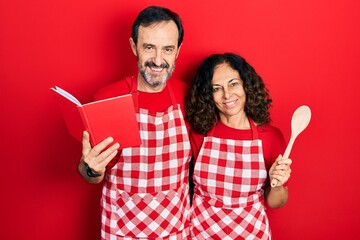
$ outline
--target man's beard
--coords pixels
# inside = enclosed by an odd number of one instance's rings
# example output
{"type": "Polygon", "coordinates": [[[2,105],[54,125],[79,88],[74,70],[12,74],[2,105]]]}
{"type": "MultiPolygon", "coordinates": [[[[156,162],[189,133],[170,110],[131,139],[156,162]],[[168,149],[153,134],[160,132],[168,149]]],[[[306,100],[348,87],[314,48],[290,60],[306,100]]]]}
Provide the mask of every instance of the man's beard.
{"type": "Polygon", "coordinates": [[[142,69],[140,65],[140,73],[144,79],[150,86],[157,87],[165,83],[171,76],[175,68],[175,63],[171,69],[170,66],[170,65],[166,63],[164,63],[159,66],[158,66],[151,61],[146,61],[143,68],[142,69]],[[145,67],[155,67],[160,68],[158,67],[165,69],[166,71],[165,73],[153,74],[146,71],[147,68],[145,67]]]}

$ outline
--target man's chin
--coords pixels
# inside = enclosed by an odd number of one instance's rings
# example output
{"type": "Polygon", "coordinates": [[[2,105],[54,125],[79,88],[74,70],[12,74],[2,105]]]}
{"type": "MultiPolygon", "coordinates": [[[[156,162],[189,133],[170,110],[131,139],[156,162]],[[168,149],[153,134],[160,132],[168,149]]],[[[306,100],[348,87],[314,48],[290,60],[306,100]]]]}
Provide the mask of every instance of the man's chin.
{"type": "Polygon", "coordinates": [[[150,85],[155,87],[159,86],[163,84],[167,81],[167,80],[168,79],[163,76],[151,76],[149,79],[148,77],[149,81],[147,81],[150,85]]]}
{"type": "Polygon", "coordinates": [[[164,81],[160,80],[162,81],[152,81],[148,82],[148,84],[154,87],[157,87],[162,85],[167,81],[164,81]]]}

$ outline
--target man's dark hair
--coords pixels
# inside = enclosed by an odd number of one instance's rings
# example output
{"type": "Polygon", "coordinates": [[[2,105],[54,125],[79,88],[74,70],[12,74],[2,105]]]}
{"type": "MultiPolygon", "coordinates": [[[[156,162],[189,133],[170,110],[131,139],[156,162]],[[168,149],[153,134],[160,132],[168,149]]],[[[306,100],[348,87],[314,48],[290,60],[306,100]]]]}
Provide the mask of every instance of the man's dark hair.
{"type": "Polygon", "coordinates": [[[180,46],[183,40],[184,32],[183,25],[182,27],[182,22],[178,14],[166,8],[161,7],[157,6],[151,6],[144,9],[140,12],[138,16],[135,20],[132,27],[132,38],[135,44],[137,44],[138,36],[138,31],[140,26],[147,27],[155,23],[163,22],[174,21],[178,29],[178,47],[180,46]]]}

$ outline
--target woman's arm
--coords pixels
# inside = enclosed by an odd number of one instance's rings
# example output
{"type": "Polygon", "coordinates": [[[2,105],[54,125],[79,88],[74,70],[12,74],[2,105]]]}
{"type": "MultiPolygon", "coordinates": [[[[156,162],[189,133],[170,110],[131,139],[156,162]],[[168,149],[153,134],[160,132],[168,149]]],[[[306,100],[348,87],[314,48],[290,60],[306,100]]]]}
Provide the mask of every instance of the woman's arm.
{"type": "Polygon", "coordinates": [[[274,187],[269,186],[265,191],[265,198],[268,205],[272,208],[279,208],[281,207],[287,202],[288,198],[288,188],[284,185],[288,180],[290,178],[291,170],[290,165],[291,167],[292,160],[290,159],[282,159],[281,155],[278,156],[278,157],[271,167],[269,171],[270,183],[272,179],[276,179],[278,182],[276,186],[274,187]]]}

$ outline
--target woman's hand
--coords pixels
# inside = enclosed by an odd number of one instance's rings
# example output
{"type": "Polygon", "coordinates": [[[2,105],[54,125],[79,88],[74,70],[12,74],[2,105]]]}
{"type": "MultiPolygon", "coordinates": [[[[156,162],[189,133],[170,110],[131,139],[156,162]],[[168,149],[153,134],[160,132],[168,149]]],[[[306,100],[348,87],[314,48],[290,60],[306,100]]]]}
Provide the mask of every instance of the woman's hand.
{"type": "Polygon", "coordinates": [[[271,167],[269,171],[270,181],[275,180],[276,180],[277,184],[273,187],[270,186],[266,189],[265,194],[266,200],[269,206],[273,208],[279,208],[283,206],[287,202],[288,198],[288,188],[284,185],[288,180],[290,178],[291,170],[290,166],[293,160],[289,159],[283,159],[281,155],[278,156],[278,157],[271,167]]]}
{"type": "Polygon", "coordinates": [[[281,154],[280,154],[269,170],[270,181],[271,183],[273,179],[275,179],[277,180],[277,185],[272,187],[279,187],[283,185],[287,182],[290,177],[291,173],[291,167],[292,160],[290,159],[283,159],[281,154]]]}

